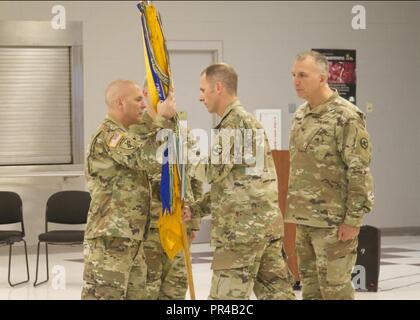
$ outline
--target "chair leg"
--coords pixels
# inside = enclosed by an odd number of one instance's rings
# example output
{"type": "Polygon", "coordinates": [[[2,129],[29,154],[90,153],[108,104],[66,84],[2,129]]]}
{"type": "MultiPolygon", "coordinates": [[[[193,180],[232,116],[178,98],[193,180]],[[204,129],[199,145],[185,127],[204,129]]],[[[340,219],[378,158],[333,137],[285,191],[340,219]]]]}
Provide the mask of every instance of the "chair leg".
{"type": "Polygon", "coordinates": [[[37,248],[37,253],[36,272],[36,276],[34,284],[33,283],[34,287],[35,287],[44,283],[48,282],[49,278],[49,271],[48,254],[48,246],[47,242],[45,242],[46,258],[46,271],[47,279],[41,282],[38,282],[38,274],[39,260],[39,256],[40,246],[41,242],[39,240],[37,248]]]}
{"type": "Polygon", "coordinates": [[[23,240],[24,242],[25,253],[27,272],[27,279],[24,281],[23,281],[16,283],[12,283],[11,280],[11,266],[12,252],[12,248],[13,244],[12,242],[9,246],[9,257],[8,276],[8,282],[11,287],[14,287],[20,284],[27,283],[29,280],[29,269],[28,262],[27,249],[25,240],[23,240]]]}
{"type": "Polygon", "coordinates": [[[23,240],[24,244],[25,256],[26,262],[27,276],[28,282],[30,279],[29,265],[28,260],[27,245],[25,240],[23,240]]]}

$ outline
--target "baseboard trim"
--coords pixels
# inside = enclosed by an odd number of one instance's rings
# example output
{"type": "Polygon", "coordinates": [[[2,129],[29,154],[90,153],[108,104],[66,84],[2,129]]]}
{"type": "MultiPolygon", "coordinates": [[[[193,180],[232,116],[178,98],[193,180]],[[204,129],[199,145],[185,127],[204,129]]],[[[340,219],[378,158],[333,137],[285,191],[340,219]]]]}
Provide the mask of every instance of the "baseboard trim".
{"type": "Polygon", "coordinates": [[[420,227],[400,227],[396,228],[380,228],[381,232],[381,236],[420,236],[420,227]]]}
{"type": "MultiPolygon", "coordinates": [[[[420,226],[418,227],[409,227],[387,228],[380,228],[381,234],[382,237],[391,236],[420,236],[420,226]]],[[[83,252],[83,245],[66,246],[68,245],[49,245],[49,253],[76,252],[83,252]]],[[[210,220],[203,220],[201,228],[201,235],[193,243],[210,243],[210,220]]],[[[14,254],[24,254],[23,246],[22,242],[16,244],[13,248],[14,254]]],[[[28,245],[28,254],[36,254],[37,246],[35,245],[28,245]]],[[[0,256],[8,255],[8,246],[3,244],[0,247],[7,247],[2,250],[0,249],[0,256]]],[[[45,247],[43,244],[41,247],[41,255],[45,255],[45,247]]]]}

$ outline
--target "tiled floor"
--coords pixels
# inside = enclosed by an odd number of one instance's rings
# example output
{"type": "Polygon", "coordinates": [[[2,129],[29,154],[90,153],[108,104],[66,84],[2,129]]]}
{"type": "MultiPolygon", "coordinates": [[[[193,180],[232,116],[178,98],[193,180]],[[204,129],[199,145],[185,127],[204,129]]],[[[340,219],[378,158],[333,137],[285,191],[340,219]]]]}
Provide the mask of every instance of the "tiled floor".
{"type": "MultiPolygon", "coordinates": [[[[82,285],[82,274],[83,268],[81,246],[68,249],[68,247],[57,246],[50,249],[50,282],[35,288],[31,285],[35,277],[35,268],[36,256],[32,252],[29,256],[31,282],[11,288],[7,282],[8,247],[0,247],[0,299],[5,300],[11,299],[16,300],[22,299],[41,300],[79,299],[82,285]]],[[[379,288],[379,292],[356,292],[356,299],[362,300],[403,299],[411,299],[420,300],[420,237],[382,237],[382,255],[379,288]]],[[[194,244],[192,248],[193,270],[196,294],[197,299],[206,299],[209,291],[211,276],[210,264],[212,254],[209,246],[205,244],[194,244]]],[[[13,257],[12,268],[13,281],[17,281],[26,275],[24,258],[19,249],[13,257]]],[[[40,276],[42,280],[45,275],[45,259],[41,259],[40,276]]],[[[301,292],[296,292],[299,298],[301,292]]]]}

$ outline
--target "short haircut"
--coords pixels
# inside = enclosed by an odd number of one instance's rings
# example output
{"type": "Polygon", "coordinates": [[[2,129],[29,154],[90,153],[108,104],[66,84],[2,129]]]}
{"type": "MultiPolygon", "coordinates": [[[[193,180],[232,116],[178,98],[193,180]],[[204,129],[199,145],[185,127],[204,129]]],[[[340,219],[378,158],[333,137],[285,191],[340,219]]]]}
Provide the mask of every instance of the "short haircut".
{"type": "Polygon", "coordinates": [[[205,75],[206,79],[210,82],[214,83],[218,81],[222,82],[228,93],[231,94],[236,95],[237,93],[238,80],[238,76],[236,72],[232,67],[227,64],[223,63],[214,64],[209,66],[201,72],[201,76],[205,75]]]}
{"type": "Polygon", "coordinates": [[[327,58],[322,54],[316,51],[311,50],[313,51],[308,51],[302,52],[296,55],[295,57],[295,61],[300,61],[305,59],[308,57],[312,57],[319,68],[322,74],[326,75],[328,78],[329,70],[329,66],[327,58]]]}
{"type": "Polygon", "coordinates": [[[129,94],[131,88],[138,86],[139,85],[135,82],[130,80],[113,80],[108,86],[105,92],[105,100],[106,104],[110,107],[114,105],[115,101],[120,97],[124,97],[129,94]]]}

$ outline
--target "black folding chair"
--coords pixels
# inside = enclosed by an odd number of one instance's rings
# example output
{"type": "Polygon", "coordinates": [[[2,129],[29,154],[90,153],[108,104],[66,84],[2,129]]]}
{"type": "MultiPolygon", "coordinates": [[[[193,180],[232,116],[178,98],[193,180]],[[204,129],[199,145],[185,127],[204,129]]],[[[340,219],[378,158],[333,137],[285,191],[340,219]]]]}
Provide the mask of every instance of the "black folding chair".
{"type": "Polygon", "coordinates": [[[27,248],[26,241],[24,240],[25,232],[23,220],[22,207],[22,201],[20,197],[17,193],[13,192],[4,191],[0,191],[0,225],[20,223],[21,229],[20,231],[14,230],[0,230],[0,245],[9,245],[9,253],[8,276],[8,282],[10,286],[14,287],[14,286],[28,282],[30,278],[28,261],[27,248]],[[11,283],[11,267],[12,247],[16,242],[20,242],[23,241],[25,253],[27,273],[27,280],[16,283],[11,283]]]}
{"type": "Polygon", "coordinates": [[[82,244],[84,239],[84,231],[80,230],[60,230],[48,231],[48,223],[52,223],[73,225],[86,223],[91,199],[90,194],[84,191],[62,191],[54,194],[48,199],[46,207],[45,232],[39,235],[38,240],[36,266],[36,276],[34,286],[46,283],[49,279],[48,248],[48,244],[61,245],[71,245],[82,244]],[[38,272],[40,245],[43,241],[45,243],[46,261],[46,269],[47,279],[41,282],[38,282],[38,272]]]}

